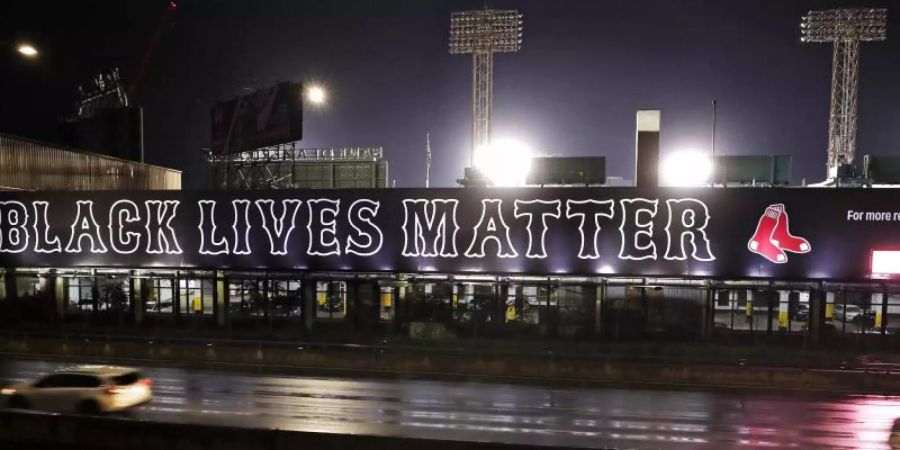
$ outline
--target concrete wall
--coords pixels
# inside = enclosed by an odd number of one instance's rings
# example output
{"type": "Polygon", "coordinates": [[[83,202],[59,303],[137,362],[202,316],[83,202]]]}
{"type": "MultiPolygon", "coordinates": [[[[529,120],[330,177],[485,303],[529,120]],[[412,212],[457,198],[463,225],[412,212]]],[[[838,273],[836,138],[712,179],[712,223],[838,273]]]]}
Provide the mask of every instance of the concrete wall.
{"type": "Polygon", "coordinates": [[[644,363],[542,355],[501,355],[469,351],[455,352],[438,349],[411,351],[366,347],[350,350],[297,346],[265,347],[261,344],[245,344],[233,343],[201,345],[191,344],[41,339],[10,339],[0,341],[0,355],[53,357],[76,361],[99,361],[130,364],[179,363],[188,365],[310,370],[374,375],[411,376],[429,375],[446,378],[492,378],[526,382],[634,385],[657,385],[695,387],[759,388],[884,394],[900,393],[900,378],[881,372],[791,368],[755,367],[732,365],[683,364],[670,362],[644,363]]]}

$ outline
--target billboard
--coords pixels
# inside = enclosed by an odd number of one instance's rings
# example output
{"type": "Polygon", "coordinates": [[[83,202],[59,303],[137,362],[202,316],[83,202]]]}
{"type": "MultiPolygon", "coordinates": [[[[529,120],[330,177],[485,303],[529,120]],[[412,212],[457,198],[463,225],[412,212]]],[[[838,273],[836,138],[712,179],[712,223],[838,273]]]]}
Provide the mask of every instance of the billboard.
{"type": "Polygon", "coordinates": [[[210,151],[214,156],[257,149],[262,147],[302,140],[302,89],[300,83],[282,82],[271,87],[258,90],[243,96],[215,104],[212,108],[211,137],[210,151]]]}
{"type": "Polygon", "coordinates": [[[133,106],[119,108],[103,109],[88,117],[70,120],[60,123],[59,128],[64,144],[71,147],[138,162],[144,162],[143,145],[143,113],[142,108],[133,106]]]}
{"type": "Polygon", "coordinates": [[[473,189],[395,189],[99,192],[33,192],[0,194],[0,264],[7,267],[152,267],[344,271],[380,271],[605,276],[676,276],[857,280],[869,278],[873,250],[900,249],[900,211],[893,190],[831,189],[677,189],[587,188],[473,189]]]}

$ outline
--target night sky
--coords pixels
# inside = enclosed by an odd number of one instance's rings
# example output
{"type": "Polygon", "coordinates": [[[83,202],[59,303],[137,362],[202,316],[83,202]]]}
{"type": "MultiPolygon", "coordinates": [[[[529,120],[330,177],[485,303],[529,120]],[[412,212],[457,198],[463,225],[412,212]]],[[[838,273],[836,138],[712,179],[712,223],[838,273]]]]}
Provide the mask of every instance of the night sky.
{"type": "MultiPolygon", "coordinates": [[[[494,137],[516,137],[546,155],[606,155],[608,175],[632,179],[635,111],[640,108],[663,109],[662,151],[709,148],[712,99],[719,101],[717,150],[724,154],[792,154],[794,182],[820,180],[824,174],[831,54],[831,45],[799,43],[799,20],[806,10],[853,6],[889,7],[890,1],[684,0],[573,1],[559,0],[489,1],[491,8],[516,8],[525,14],[525,37],[521,53],[496,56],[494,137]]],[[[323,82],[331,93],[328,107],[305,111],[303,146],[383,146],[396,186],[421,186],[424,182],[424,134],[431,131],[434,156],[432,185],[453,186],[468,158],[471,93],[471,57],[447,54],[449,12],[482,6],[482,1],[369,0],[273,1],[182,0],[160,39],[134,101],[144,107],[147,162],[183,169],[186,189],[207,185],[202,149],[209,146],[209,111],[213,102],[282,80],[323,82]]],[[[71,112],[76,86],[102,70],[119,66],[126,77],[133,80],[169,1],[6,1],[0,7],[0,41],[30,40],[43,52],[37,61],[24,61],[7,46],[0,48],[0,131],[45,140],[56,140],[57,118],[71,112]]],[[[862,44],[858,154],[900,154],[900,3],[889,13],[888,42],[862,44]]]]}

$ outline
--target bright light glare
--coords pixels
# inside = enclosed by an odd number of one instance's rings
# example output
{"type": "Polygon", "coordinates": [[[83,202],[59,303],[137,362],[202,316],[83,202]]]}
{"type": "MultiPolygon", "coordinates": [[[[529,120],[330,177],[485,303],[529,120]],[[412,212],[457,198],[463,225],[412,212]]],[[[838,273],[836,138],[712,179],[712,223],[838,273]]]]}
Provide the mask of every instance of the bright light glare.
{"type": "Polygon", "coordinates": [[[668,156],[660,166],[662,184],[666,186],[698,186],[707,183],[712,174],[713,166],[711,158],[705,153],[697,151],[679,151],[668,156]]]}
{"type": "Polygon", "coordinates": [[[874,250],[872,253],[872,274],[878,274],[887,275],[900,274],[900,251],[880,250],[874,250]]]}
{"type": "Polygon", "coordinates": [[[522,142],[506,139],[501,139],[475,149],[473,165],[489,180],[493,186],[506,187],[524,186],[526,177],[531,168],[532,152],[530,148],[522,142]]]}
{"type": "Polygon", "coordinates": [[[38,50],[34,47],[32,45],[23,43],[17,46],[17,52],[29,58],[38,56],[38,50]]]}
{"type": "Polygon", "coordinates": [[[307,89],[307,99],[312,103],[318,105],[324,104],[327,98],[327,94],[323,87],[315,85],[312,86],[307,89]]]}

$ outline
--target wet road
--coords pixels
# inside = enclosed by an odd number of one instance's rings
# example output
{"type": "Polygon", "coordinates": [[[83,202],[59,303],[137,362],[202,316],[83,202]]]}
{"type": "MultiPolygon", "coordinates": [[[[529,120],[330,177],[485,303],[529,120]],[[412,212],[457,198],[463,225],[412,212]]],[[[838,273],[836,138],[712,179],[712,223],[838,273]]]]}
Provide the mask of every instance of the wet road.
{"type": "MultiPolygon", "coordinates": [[[[887,439],[893,420],[900,415],[900,397],[800,395],[554,387],[437,381],[342,379],[267,375],[173,368],[146,368],[142,370],[154,380],[154,401],[134,411],[133,417],[157,421],[186,422],[324,432],[371,434],[448,439],[607,448],[719,449],[764,447],[791,448],[887,448],[887,439]]],[[[34,378],[61,366],[60,362],[0,361],[0,380],[5,383],[34,378]]]]}

